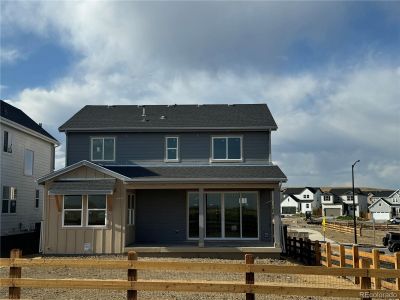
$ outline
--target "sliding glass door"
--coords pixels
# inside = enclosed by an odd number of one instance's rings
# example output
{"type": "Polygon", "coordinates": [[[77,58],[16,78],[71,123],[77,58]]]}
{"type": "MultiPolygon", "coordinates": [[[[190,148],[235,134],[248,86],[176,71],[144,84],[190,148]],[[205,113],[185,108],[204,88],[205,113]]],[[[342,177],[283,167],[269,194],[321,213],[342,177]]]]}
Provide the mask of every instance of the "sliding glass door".
{"type": "Polygon", "coordinates": [[[221,222],[222,218],[221,217],[221,198],[222,198],[220,193],[205,193],[206,205],[206,238],[222,238],[221,231],[221,227],[222,229],[221,222]]]}
{"type": "MultiPolygon", "coordinates": [[[[254,239],[258,238],[258,192],[204,192],[205,218],[205,238],[214,239],[254,239]]],[[[199,228],[199,194],[196,192],[188,192],[188,238],[198,238],[199,228]]]]}

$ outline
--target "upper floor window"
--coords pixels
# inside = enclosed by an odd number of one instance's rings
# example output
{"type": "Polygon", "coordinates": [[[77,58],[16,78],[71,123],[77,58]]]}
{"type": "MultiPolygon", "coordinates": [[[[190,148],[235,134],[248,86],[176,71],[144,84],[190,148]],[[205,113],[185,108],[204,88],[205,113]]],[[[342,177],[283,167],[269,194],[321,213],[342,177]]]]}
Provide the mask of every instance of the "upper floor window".
{"type": "Polygon", "coordinates": [[[166,143],[165,141],[166,149],[166,153],[165,158],[166,156],[166,161],[178,161],[179,159],[179,141],[178,137],[166,137],[166,143]]]}
{"type": "Polygon", "coordinates": [[[34,153],[32,150],[26,149],[25,148],[24,161],[24,175],[31,176],[33,175],[33,169],[34,157],[34,153]]]}
{"type": "Polygon", "coordinates": [[[212,137],[212,160],[242,160],[242,137],[212,137]]]}
{"type": "Polygon", "coordinates": [[[82,226],[82,219],[83,205],[82,196],[80,195],[64,195],[63,204],[63,226],[82,226]]]}
{"type": "Polygon", "coordinates": [[[350,201],[354,200],[353,199],[353,196],[347,196],[347,200],[350,201]]]}
{"type": "Polygon", "coordinates": [[[330,196],[328,195],[329,196],[324,196],[324,201],[330,201],[330,196]]]}
{"type": "Polygon", "coordinates": [[[3,186],[2,195],[2,213],[16,213],[16,207],[17,191],[15,187],[5,186],[3,186]]]}
{"type": "Polygon", "coordinates": [[[3,151],[8,153],[12,153],[12,148],[11,135],[8,131],[4,131],[3,134],[3,151]]]}
{"type": "Polygon", "coordinates": [[[309,195],[305,195],[307,194],[303,195],[304,200],[305,199],[309,199],[309,195]]]}
{"type": "Polygon", "coordinates": [[[115,138],[111,137],[105,137],[97,138],[97,137],[91,139],[91,160],[94,161],[114,161],[115,159],[115,138]]]}

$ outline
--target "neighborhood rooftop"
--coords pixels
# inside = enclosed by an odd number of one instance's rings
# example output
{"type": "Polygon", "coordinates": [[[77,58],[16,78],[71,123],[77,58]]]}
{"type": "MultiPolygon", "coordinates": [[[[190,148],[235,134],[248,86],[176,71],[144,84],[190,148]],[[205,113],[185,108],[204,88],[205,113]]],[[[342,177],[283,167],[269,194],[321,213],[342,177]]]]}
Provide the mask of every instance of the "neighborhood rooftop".
{"type": "Polygon", "coordinates": [[[59,128],[60,131],[70,131],[91,130],[95,131],[104,130],[169,130],[176,129],[180,130],[191,129],[202,130],[213,129],[217,129],[276,130],[277,126],[266,104],[231,104],[229,105],[147,105],[143,106],[133,105],[110,105],[95,106],[89,105],[84,107],[61,126],[59,128]]]}
{"type": "Polygon", "coordinates": [[[55,141],[57,141],[56,139],[45,130],[38,124],[22,111],[19,109],[13,106],[2,100],[0,100],[0,105],[1,117],[18,124],[36,132],[49,138],[55,141]]]}

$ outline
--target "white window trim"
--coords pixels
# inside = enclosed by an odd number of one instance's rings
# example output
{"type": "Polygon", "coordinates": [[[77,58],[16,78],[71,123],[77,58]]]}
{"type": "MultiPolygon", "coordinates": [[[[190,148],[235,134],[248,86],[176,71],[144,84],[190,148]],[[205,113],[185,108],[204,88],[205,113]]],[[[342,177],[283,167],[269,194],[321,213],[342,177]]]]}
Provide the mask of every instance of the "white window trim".
{"type": "Polygon", "coordinates": [[[135,226],[136,216],[136,195],[133,193],[129,193],[127,199],[127,210],[128,214],[127,217],[127,226],[135,226]],[[133,209],[129,209],[129,194],[132,198],[130,199],[133,199],[133,209]],[[129,219],[130,213],[130,211],[134,211],[132,213],[133,218],[133,222],[131,224],[130,221],[130,217],[129,219]]]}
{"type": "Polygon", "coordinates": [[[34,209],[37,209],[35,210],[39,209],[40,205],[40,191],[39,189],[35,189],[35,200],[34,198],[35,202],[34,205],[34,209]],[[38,197],[36,197],[36,193],[37,191],[39,192],[38,195],[38,197]],[[37,199],[38,206],[36,206],[36,201],[37,199]]]}
{"type": "Polygon", "coordinates": [[[63,195],[62,208],[62,228],[82,228],[83,226],[83,216],[84,206],[83,195],[79,195],[81,196],[81,225],[65,225],[64,222],[64,214],[65,210],[70,211],[77,211],[80,209],[64,209],[64,201],[65,196],[69,196],[67,195],[63,195]]]}
{"type": "Polygon", "coordinates": [[[108,219],[108,214],[107,199],[107,195],[105,194],[104,193],[106,206],[105,209],[89,209],[88,205],[89,201],[89,198],[90,194],[89,194],[87,195],[86,196],[86,214],[85,227],[90,228],[105,228],[107,227],[108,219]],[[90,225],[88,224],[89,220],[89,211],[105,211],[105,224],[103,225],[90,225]]]}
{"type": "Polygon", "coordinates": [[[91,137],[90,150],[91,157],[91,161],[115,161],[116,151],[116,138],[111,136],[94,136],[96,137],[91,137]],[[104,159],[104,139],[113,139],[114,143],[113,152],[113,159],[107,160],[104,159]],[[103,140],[102,155],[102,159],[93,159],[93,140],[96,139],[101,139],[103,140]]]}
{"type": "Polygon", "coordinates": [[[180,160],[180,149],[179,136],[166,136],[165,139],[165,154],[164,161],[167,162],[179,162],[180,160]],[[177,142],[177,147],[175,148],[168,148],[168,139],[171,138],[176,138],[177,142]],[[176,149],[176,154],[177,158],[175,159],[168,159],[168,150],[171,149],[176,149]]]}
{"type": "Polygon", "coordinates": [[[222,136],[212,136],[211,139],[211,154],[210,161],[213,162],[242,162],[243,160],[243,136],[237,135],[226,135],[222,136]],[[231,138],[239,138],[240,140],[240,156],[242,156],[238,159],[231,159],[227,158],[223,159],[214,159],[214,139],[222,139],[220,138],[225,138],[226,140],[226,157],[228,154],[228,139],[231,138]]]}
{"type": "Polygon", "coordinates": [[[25,148],[24,153],[24,163],[23,172],[24,176],[27,176],[32,177],[34,174],[34,164],[35,154],[33,150],[25,148]],[[26,160],[26,155],[25,155],[27,152],[28,151],[32,152],[32,174],[28,174],[25,172],[26,160]]]}
{"type": "Polygon", "coordinates": [[[13,133],[9,130],[3,130],[2,141],[2,150],[1,152],[7,155],[12,155],[13,151],[12,147],[13,145],[13,133]],[[7,151],[4,151],[4,140],[5,132],[9,133],[8,134],[7,149],[7,151]]]}
{"type": "Polygon", "coordinates": [[[10,212],[11,205],[11,201],[15,201],[15,202],[17,206],[17,197],[14,196],[12,199],[11,194],[11,189],[13,189],[17,190],[17,187],[5,185],[1,187],[1,207],[1,214],[6,215],[16,215],[17,211],[17,207],[15,205],[15,212],[10,212]],[[7,199],[3,197],[3,191],[4,187],[8,187],[10,189],[9,192],[9,198],[7,198],[7,199]],[[3,200],[7,200],[8,201],[7,208],[7,212],[2,212],[3,206],[2,208],[3,202],[3,200]]]}
{"type": "MultiPolygon", "coordinates": [[[[258,191],[248,191],[244,190],[238,191],[233,191],[226,190],[222,191],[204,191],[203,195],[207,194],[218,193],[222,195],[221,200],[221,237],[206,237],[206,203],[204,200],[204,240],[228,240],[237,241],[256,240],[260,240],[260,196],[258,191]],[[256,194],[257,210],[257,237],[253,238],[242,238],[242,206],[240,206],[240,237],[235,237],[225,238],[225,205],[224,201],[225,197],[225,193],[252,193],[256,194]]],[[[187,232],[186,236],[187,240],[195,240],[193,241],[199,240],[199,238],[193,237],[189,237],[189,193],[199,193],[193,190],[187,192],[186,199],[186,232],[187,232]]]]}

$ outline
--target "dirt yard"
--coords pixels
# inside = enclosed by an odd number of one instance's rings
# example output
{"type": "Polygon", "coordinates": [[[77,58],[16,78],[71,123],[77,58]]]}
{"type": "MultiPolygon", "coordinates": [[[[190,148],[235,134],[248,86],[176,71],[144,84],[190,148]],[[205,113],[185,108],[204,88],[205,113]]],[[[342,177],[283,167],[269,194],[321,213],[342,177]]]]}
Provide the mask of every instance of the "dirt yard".
{"type": "MultiPolygon", "coordinates": [[[[378,246],[382,246],[382,240],[386,233],[385,231],[375,230],[375,239],[374,236],[374,230],[369,230],[363,229],[361,238],[359,235],[357,240],[358,244],[374,245],[378,246]]],[[[311,225],[306,223],[303,218],[297,217],[292,217],[283,219],[283,223],[289,225],[289,227],[298,228],[308,228],[319,231],[322,235],[323,233],[321,225],[311,225]]],[[[354,234],[343,233],[329,229],[327,229],[325,233],[326,238],[333,240],[339,243],[345,243],[350,244],[354,243],[354,234]]],[[[399,228],[400,231],[400,225],[399,228]]]]}
{"type": "MultiPolygon", "coordinates": [[[[127,271],[117,270],[81,269],[63,268],[22,268],[22,277],[29,278],[62,278],[113,279],[126,279],[127,271]]],[[[255,283],[271,283],[282,286],[293,285],[300,286],[317,287],[356,288],[350,281],[337,277],[331,276],[327,277],[311,275],[256,274],[255,283]]],[[[70,299],[86,299],[90,300],[105,299],[126,299],[126,291],[84,290],[56,289],[22,289],[22,297],[25,299],[55,299],[59,300],[70,299]]],[[[170,272],[138,271],[138,279],[188,280],[229,281],[235,281],[244,283],[244,274],[214,273],[170,272]]],[[[209,293],[205,294],[187,293],[161,292],[138,292],[139,299],[244,299],[244,294],[221,294],[209,293]]],[[[242,263],[244,261],[232,260],[206,259],[140,258],[138,260],[158,260],[181,261],[227,263],[242,263]]],[[[316,297],[304,297],[292,296],[280,297],[273,295],[257,295],[257,299],[319,299],[316,297]]],[[[256,264],[269,264],[292,265],[295,264],[284,260],[262,259],[256,259],[256,264]]],[[[96,258],[105,259],[127,259],[126,256],[120,256],[76,257],[79,259],[92,259],[96,258]]],[[[8,288],[0,288],[0,299],[8,298],[8,288]]],[[[9,268],[0,268],[0,278],[8,277],[9,268]]]]}

